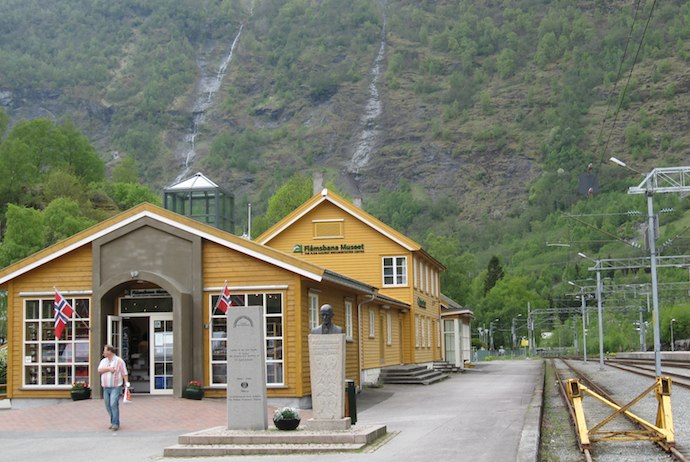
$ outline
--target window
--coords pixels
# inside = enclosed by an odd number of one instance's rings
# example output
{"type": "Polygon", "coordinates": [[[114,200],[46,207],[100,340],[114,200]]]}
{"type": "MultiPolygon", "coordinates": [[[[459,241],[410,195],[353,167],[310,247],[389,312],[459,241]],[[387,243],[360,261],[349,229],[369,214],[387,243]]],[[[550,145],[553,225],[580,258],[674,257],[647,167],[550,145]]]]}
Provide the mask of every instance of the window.
{"type": "Polygon", "coordinates": [[[383,257],[383,286],[402,286],[407,285],[407,257],[383,257]]]}
{"type": "Polygon", "coordinates": [[[436,272],[433,270],[431,270],[431,294],[434,295],[436,294],[436,272]]]}
{"type": "Polygon", "coordinates": [[[419,339],[420,337],[420,319],[418,315],[415,315],[415,347],[419,347],[420,343],[419,339]]]}
{"type": "Polygon", "coordinates": [[[418,260],[417,258],[413,258],[413,282],[414,288],[418,288],[418,260]]]}
{"type": "Polygon", "coordinates": [[[28,387],[37,386],[68,386],[75,382],[89,382],[89,353],[90,299],[64,297],[76,312],[68,322],[61,339],[55,339],[54,320],[54,298],[46,299],[26,299],[24,305],[23,384],[28,387]]]}
{"type": "Polygon", "coordinates": [[[441,324],[440,321],[437,325],[437,348],[441,349],[441,324]]]}
{"type": "Polygon", "coordinates": [[[421,318],[421,347],[424,348],[426,344],[426,318],[421,318]]]}
{"type": "Polygon", "coordinates": [[[353,340],[353,302],[350,300],[345,300],[345,331],[347,340],[353,340]]]}
{"type": "Polygon", "coordinates": [[[375,315],[374,310],[370,308],[369,311],[369,337],[375,337],[375,315]]]}
{"type": "Polygon", "coordinates": [[[427,319],[427,347],[431,349],[432,343],[432,321],[431,319],[427,319]]]}
{"type": "Polygon", "coordinates": [[[386,313],[386,318],[387,338],[386,336],[387,341],[387,345],[392,345],[392,330],[391,317],[390,313],[386,313]]]}
{"type": "Polygon", "coordinates": [[[313,292],[309,292],[309,322],[310,330],[315,328],[320,325],[319,318],[319,300],[318,293],[313,292]]]}
{"type": "Polygon", "coordinates": [[[419,290],[424,291],[424,264],[420,260],[419,265],[419,290]]]}
{"type": "MultiPolygon", "coordinates": [[[[283,297],[281,293],[255,293],[253,294],[231,294],[232,306],[263,306],[265,325],[266,359],[266,377],[267,385],[280,385],[284,383],[283,330],[283,297]]],[[[227,316],[217,309],[212,312],[210,331],[211,361],[211,385],[226,385],[227,375],[227,316]]],[[[213,295],[211,299],[211,306],[216,307],[218,295],[213,295]]]]}
{"type": "Polygon", "coordinates": [[[426,265],[424,265],[424,271],[425,285],[425,289],[426,293],[429,293],[430,289],[430,282],[429,278],[430,268],[426,265]]]}

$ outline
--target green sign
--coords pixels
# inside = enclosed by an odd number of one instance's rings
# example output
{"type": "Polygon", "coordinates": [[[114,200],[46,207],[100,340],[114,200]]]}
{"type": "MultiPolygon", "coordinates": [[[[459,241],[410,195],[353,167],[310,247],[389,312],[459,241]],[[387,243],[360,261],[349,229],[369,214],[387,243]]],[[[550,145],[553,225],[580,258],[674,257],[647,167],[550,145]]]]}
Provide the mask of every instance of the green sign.
{"type": "Polygon", "coordinates": [[[357,253],[364,253],[365,249],[365,244],[350,244],[328,245],[307,245],[297,244],[293,246],[293,253],[310,254],[334,254],[357,253]]]}

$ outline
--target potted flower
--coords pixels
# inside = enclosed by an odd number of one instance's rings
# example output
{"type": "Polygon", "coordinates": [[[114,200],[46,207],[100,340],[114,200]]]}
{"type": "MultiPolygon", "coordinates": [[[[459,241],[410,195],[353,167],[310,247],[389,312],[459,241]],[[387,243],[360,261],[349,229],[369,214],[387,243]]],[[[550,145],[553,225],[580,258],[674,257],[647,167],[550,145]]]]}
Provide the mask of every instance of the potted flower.
{"type": "Polygon", "coordinates": [[[72,386],[70,393],[71,399],[74,401],[89,399],[91,398],[91,390],[86,382],[75,382],[72,386]]]}
{"type": "Polygon", "coordinates": [[[190,381],[187,385],[183,390],[182,395],[183,398],[191,399],[200,400],[204,397],[204,390],[203,386],[201,382],[195,381],[190,381]]]}
{"type": "Polygon", "coordinates": [[[275,410],[273,416],[273,421],[276,427],[280,430],[295,430],[299,425],[301,419],[298,410],[294,408],[290,407],[283,407],[275,410]]]}

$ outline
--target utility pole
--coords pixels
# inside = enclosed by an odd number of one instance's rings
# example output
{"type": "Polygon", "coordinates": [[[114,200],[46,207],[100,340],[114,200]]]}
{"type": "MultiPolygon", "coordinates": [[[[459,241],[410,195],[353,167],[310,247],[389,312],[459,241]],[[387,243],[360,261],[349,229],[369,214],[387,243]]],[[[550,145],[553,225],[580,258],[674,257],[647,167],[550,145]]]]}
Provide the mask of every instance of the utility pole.
{"type": "MultiPolygon", "coordinates": [[[[655,366],[656,376],[660,377],[662,373],[661,368],[661,358],[660,331],[657,268],[657,259],[655,218],[653,204],[653,194],[673,192],[684,193],[690,192],[690,166],[680,167],[656,168],[651,171],[637,187],[628,188],[628,194],[646,194],[648,210],[648,235],[650,258],[652,293],[655,366]]],[[[611,162],[637,172],[615,157],[610,157],[611,162]]]]}

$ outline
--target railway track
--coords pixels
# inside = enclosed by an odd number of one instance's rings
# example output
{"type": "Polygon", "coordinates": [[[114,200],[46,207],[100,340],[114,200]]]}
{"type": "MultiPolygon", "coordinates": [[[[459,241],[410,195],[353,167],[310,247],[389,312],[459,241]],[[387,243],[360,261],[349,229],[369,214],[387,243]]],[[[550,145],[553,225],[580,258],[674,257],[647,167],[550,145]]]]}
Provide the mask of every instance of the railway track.
{"type": "MultiPolygon", "coordinates": [[[[639,375],[652,378],[656,377],[655,366],[653,360],[635,359],[615,359],[613,358],[606,361],[607,365],[639,375]]],[[[662,375],[667,376],[672,378],[674,386],[678,386],[686,388],[690,388],[690,364],[682,361],[662,361],[662,375]]]]}
{"type": "MultiPolygon", "coordinates": [[[[621,416],[630,417],[624,413],[609,421],[610,417],[615,411],[591,396],[581,401],[586,419],[586,425],[591,435],[590,440],[595,444],[585,447],[578,441],[584,460],[588,461],[629,460],[642,461],[673,460],[687,462],[687,458],[679,449],[660,440],[630,438],[626,436],[643,433],[640,425],[630,420],[626,420],[621,416]],[[594,428],[602,433],[613,435],[607,438],[600,438],[593,434],[594,428]],[[604,423],[611,432],[601,432],[604,423]],[[621,456],[622,453],[628,453],[628,456],[621,456]]],[[[615,390],[608,390],[600,386],[585,373],[570,362],[562,359],[551,359],[563,398],[571,417],[571,422],[576,426],[576,413],[568,396],[566,381],[570,379],[577,379],[587,388],[614,404],[621,406],[614,397],[615,390]]],[[[649,414],[654,415],[652,407],[649,403],[641,404],[636,402],[635,406],[639,406],[649,414]]],[[[642,375],[657,378],[653,372],[649,375],[649,371],[642,371],[642,375]]],[[[621,366],[626,372],[634,372],[628,369],[630,365],[621,366]]],[[[651,400],[656,404],[656,400],[652,396],[651,400]]]]}

